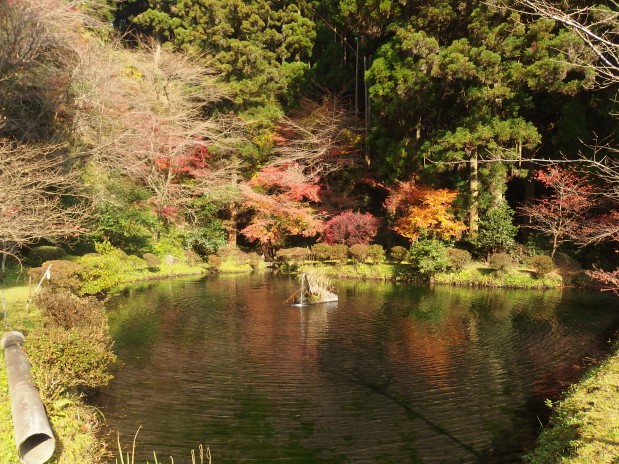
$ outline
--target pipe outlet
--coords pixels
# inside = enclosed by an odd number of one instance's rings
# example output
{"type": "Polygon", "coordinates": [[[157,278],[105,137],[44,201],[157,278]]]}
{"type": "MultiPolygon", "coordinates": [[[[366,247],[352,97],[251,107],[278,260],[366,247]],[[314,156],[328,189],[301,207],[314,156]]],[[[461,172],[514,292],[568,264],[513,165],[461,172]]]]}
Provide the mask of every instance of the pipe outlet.
{"type": "Polygon", "coordinates": [[[25,337],[21,332],[11,331],[4,335],[1,342],[4,352],[7,374],[15,439],[20,460],[23,464],[45,464],[52,456],[55,449],[55,439],[37,388],[33,385],[30,370],[30,365],[22,348],[25,337]]]}

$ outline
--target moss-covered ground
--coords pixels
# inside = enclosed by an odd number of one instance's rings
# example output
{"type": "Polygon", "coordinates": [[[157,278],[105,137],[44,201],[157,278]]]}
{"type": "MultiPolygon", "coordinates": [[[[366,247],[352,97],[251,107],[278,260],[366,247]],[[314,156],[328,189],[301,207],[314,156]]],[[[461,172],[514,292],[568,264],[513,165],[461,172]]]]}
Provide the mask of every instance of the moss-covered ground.
{"type": "Polygon", "coordinates": [[[533,464],[611,464],[619,462],[619,350],[614,355],[596,367],[580,382],[570,388],[564,399],[552,405],[552,415],[550,423],[540,436],[536,447],[526,458],[526,462],[533,464]]]}

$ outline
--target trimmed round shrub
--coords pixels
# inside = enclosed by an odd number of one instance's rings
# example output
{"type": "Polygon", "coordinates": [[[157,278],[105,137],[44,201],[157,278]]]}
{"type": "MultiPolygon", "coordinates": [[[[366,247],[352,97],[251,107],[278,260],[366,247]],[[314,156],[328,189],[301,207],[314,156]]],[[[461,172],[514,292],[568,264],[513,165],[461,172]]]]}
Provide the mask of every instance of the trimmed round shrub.
{"type": "Polygon", "coordinates": [[[68,330],[58,327],[52,327],[44,329],[36,329],[30,332],[25,346],[32,366],[31,372],[34,382],[38,387],[44,402],[48,407],[53,405],[60,396],[65,393],[78,393],[85,388],[95,388],[106,385],[112,377],[108,372],[109,367],[115,362],[116,358],[111,350],[112,342],[106,327],[74,327],[68,330]]]}
{"type": "Polygon", "coordinates": [[[332,246],[328,244],[324,243],[317,243],[311,246],[311,253],[317,261],[325,261],[330,259],[332,246]]]}
{"type": "Polygon", "coordinates": [[[432,239],[424,239],[413,243],[409,250],[408,259],[418,277],[423,280],[428,280],[434,275],[447,270],[450,264],[449,258],[447,252],[447,247],[440,241],[432,239]]]}
{"type": "Polygon", "coordinates": [[[395,246],[391,248],[389,253],[390,257],[393,261],[399,262],[403,261],[407,258],[408,252],[408,251],[405,247],[399,246],[395,246]]]}
{"type": "Polygon", "coordinates": [[[348,256],[348,246],[341,244],[331,245],[331,250],[330,259],[341,263],[346,264],[348,256]]]}
{"type": "Polygon", "coordinates": [[[41,311],[42,315],[46,320],[46,327],[58,327],[67,330],[76,327],[107,327],[107,317],[102,303],[98,300],[94,298],[81,298],[75,295],[66,289],[56,289],[54,290],[47,288],[36,297],[36,305],[41,311]]]}
{"type": "Polygon", "coordinates": [[[185,261],[188,265],[194,266],[202,262],[202,260],[199,254],[193,249],[187,249],[184,251],[185,261]]]}
{"type": "Polygon", "coordinates": [[[80,276],[82,270],[81,266],[74,262],[62,260],[45,261],[41,267],[32,268],[28,271],[28,275],[32,278],[33,285],[37,285],[43,276],[50,264],[51,264],[49,280],[45,281],[45,287],[67,289],[73,292],[78,292],[81,287],[81,280],[80,276]]]}
{"type": "Polygon", "coordinates": [[[470,264],[472,260],[471,255],[468,251],[460,249],[455,248],[451,248],[447,250],[451,269],[458,271],[461,270],[469,264],[470,264]]]}
{"type": "Polygon", "coordinates": [[[208,265],[213,268],[218,268],[221,264],[223,260],[222,256],[216,255],[209,255],[207,258],[208,265]]]}
{"type": "Polygon", "coordinates": [[[538,279],[542,277],[556,268],[555,264],[550,256],[546,255],[534,255],[529,261],[529,266],[534,269],[535,275],[538,279]]]}
{"type": "Polygon", "coordinates": [[[489,257],[488,262],[489,266],[494,269],[497,275],[503,275],[508,273],[513,269],[514,265],[513,260],[511,256],[505,253],[494,253],[489,257]]]}
{"type": "Polygon", "coordinates": [[[114,247],[107,242],[94,245],[97,253],[93,253],[82,256],[77,261],[81,268],[80,275],[82,283],[81,288],[78,293],[82,295],[94,295],[105,294],[111,289],[127,280],[127,277],[131,275],[136,276],[142,275],[146,270],[148,266],[144,260],[134,255],[129,256],[125,252],[114,247]]]}
{"type": "Polygon", "coordinates": [[[354,244],[349,247],[348,252],[349,256],[356,262],[364,262],[368,258],[369,254],[369,246],[364,244],[354,244]]]}
{"type": "Polygon", "coordinates": [[[378,263],[383,262],[385,259],[385,251],[382,245],[376,244],[372,244],[374,245],[369,245],[368,253],[368,257],[373,261],[371,262],[378,263]]]}
{"type": "Polygon", "coordinates": [[[311,253],[315,256],[316,260],[321,261],[335,261],[342,262],[346,263],[348,255],[348,246],[340,244],[332,245],[324,243],[316,243],[311,248],[311,253]]]}
{"type": "Polygon", "coordinates": [[[250,265],[252,269],[258,269],[260,268],[260,264],[264,262],[263,258],[257,253],[255,252],[251,252],[246,255],[246,262],[250,265]]]}
{"type": "Polygon", "coordinates": [[[310,250],[306,248],[302,247],[295,247],[291,248],[282,249],[278,250],[275,255],[276,262],[285,264],[290,265],[294,265],[304,260],[309,259],[310,254],[310,250]]]}

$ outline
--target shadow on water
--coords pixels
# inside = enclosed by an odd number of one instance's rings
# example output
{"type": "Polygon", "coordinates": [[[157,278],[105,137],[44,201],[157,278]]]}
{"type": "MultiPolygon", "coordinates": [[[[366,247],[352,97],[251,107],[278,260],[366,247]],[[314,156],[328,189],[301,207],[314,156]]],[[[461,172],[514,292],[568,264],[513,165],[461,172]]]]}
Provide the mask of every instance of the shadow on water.
{"type": "Polygon", "coordinates": [[[463,449],[480,459],[481,455],[472,447],[464,443],[444,428],[430,420],[419,412],[414,410],[403,400],[387,392],[387,389],[392,378],[390,376],[385,383],[381,385],[376,385],[366,381],[358,376],[353,374],[352,376],[358,384],[368,388],[374,392],[385,397],[401,408],[413,419],[418,419],[422,421],[437,433],[447,437],[463,449]]]}

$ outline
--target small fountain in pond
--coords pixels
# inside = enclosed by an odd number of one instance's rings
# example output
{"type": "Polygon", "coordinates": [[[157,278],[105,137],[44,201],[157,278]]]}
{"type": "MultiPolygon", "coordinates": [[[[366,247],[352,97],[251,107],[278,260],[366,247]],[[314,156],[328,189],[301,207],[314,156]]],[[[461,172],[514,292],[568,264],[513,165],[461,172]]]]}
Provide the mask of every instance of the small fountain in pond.
{"type": "Polygon", "coordinates": [[[322,274],[304,273],[300,277],[300,287],[297,298],[295,301],[294,306],[304,306],[312,304],[321,303],[337,302],[338,298],[336,294],[328,290],[331,286],[328,278],[322,274]]]}

